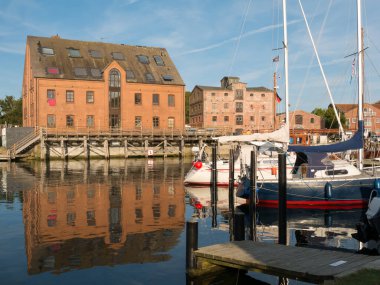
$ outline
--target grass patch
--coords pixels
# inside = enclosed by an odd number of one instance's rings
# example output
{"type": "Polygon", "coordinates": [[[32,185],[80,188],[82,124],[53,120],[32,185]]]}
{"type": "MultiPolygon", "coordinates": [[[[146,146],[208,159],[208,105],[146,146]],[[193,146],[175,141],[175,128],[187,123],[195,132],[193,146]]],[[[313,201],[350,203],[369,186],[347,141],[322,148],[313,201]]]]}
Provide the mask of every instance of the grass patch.
{"type": "Polygon", "coordinates": [[[380,283],[380,272],[379,270],[369,269],[363,269],[353,274],[346,276],[346,277],[335,280],[334,285],[356,285],[360,284],[371,285],[379,285],[380,283]]]}

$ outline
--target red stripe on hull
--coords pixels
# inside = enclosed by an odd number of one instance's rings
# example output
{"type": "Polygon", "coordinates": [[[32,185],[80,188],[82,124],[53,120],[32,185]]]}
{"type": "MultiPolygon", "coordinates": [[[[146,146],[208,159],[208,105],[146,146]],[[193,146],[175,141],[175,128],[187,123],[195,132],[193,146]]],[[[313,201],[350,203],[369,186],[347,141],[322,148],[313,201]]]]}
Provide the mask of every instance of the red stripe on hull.
{"type": "MultiPolygon", "coordinates": [[[[293,208],[316,209],[356,209],[363,208],[369,205],[367,200],[334,200],[316,201],[312,200],[296,201],[291,201],[287,200],[287,208],[293,208]]],[[[260,206],[266,207],[277,208],[278,206],[278,200],[260,200],[258,204],[260,206]]]]}

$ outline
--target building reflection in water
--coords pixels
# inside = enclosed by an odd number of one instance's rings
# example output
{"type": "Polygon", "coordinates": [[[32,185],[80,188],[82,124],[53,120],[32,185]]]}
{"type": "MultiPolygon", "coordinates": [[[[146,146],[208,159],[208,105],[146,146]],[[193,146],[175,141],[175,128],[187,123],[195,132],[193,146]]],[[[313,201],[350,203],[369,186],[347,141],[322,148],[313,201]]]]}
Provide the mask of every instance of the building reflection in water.
{"type": "Polygon", "coordinates": [[[24,192],[23,216],[25,227],[26,248],[29,274],[35,274],[47,271],[58,273],[72,269],[87,268],[95,266],[131,263],[158,262],[170,259],[168,252],[177,244],[184,225],[185,214],[184,191],[182,186],[183,174],[179,172],[178,160],[168,162],[163,160],[157,161],[152,164],[144,160],[126,161],[96,161],[90,165],[80,162],[74,165],[61,162],[51,162],[46,165],[37,165],[33,170],[41,175],[39,186],[24,192]]]}

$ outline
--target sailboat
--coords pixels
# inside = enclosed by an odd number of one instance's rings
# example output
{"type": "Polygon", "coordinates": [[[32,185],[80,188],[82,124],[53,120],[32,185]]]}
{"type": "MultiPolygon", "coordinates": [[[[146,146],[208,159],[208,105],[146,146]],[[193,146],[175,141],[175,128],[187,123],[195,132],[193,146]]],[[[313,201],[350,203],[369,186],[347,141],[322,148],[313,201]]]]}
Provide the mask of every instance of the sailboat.
{"type": "MultiPolygon", "coordinates": [[[[364,129],[362,108],[363,82],[361,68],[361,57],[358,56],[359,60],[358,97],[359,120],[357,133],[350,139],[336,144],[319,146],[288,146],[288,152],[295,152],[297,156],[294,166],[290,174],[287,178],[287,204],[289,208],[295,207],[306,208],[358,208],[366,206],[371,195],[372,195],[380,189],[380,181],[371,175],[363,171],[362,163],[364,142],[363,141],[364,129]],[[338,158],[334,153],[342,152],[355,149],[359,150],[357,167],[344,160],[338,158]]],[[[258,180],[257,185],[257,196],[259,205],[263,206],[276,207],[278,204],[278,179],[270,179],[268,180],[258,180]]],[[[287,97],[287,45],[286,16],[286,0],[283,0],[284,20],[285,66],[286,88],[286,102],[288,102],[287,97]]],[[[357,0],[358,14],[358,55],[360,55],[361,49],[361,0],[357,0]]],[[[242,189],[239,193],[246,195],[249,193],[248,189],[242,189]]],[[[246,188],[250,185],[244,181],[239,185],[246,188]]],[[[288,110],[286,108],[286,121],[289,122],[288,110]]]]}

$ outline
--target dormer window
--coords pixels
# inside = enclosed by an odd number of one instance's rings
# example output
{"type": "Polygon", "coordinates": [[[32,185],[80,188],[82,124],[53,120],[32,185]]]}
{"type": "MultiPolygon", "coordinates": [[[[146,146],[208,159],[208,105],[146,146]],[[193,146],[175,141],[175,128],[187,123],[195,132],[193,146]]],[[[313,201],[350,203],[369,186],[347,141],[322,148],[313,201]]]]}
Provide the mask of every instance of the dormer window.
{"type": "Polygon", "coordinates": [[[155,80],[152,74],[150,73],[145,73],[145,77],[147,82],[154,82],[155,80]]]}
{"type": "Polygon", "coordinates": [[[123,60],[125,59],[123,53],[119,52],[112,52],[111,54],[113,58],[113,59],[118,60],[123,60]]]}
{"type": "Polygon", "coordinates": [[[48,67],[47,69],[47,73],[53,75],[58,75],[59,73],[59,69],[56,67],[48,67]]]}
{"type": "Polygon", "coordinates": [[[91,68],[90,71],[92,77],[96,78],[100,78],[102,77],[102,73],[101,73],[100,69],[96,68],[91,68]]]}
{"type": "Polygon", "coordinates": [[[69,48],[68,47],[68,52],[70,57],[72,57],[76,58],[81,57],[80,51],[79,49],[69,48]]]}
{"type": "Polygon", "coordinates": [[[41,49],[41,53],[45,55],[54,55],[54,50],[51,48],[46,47],[42,47],[41,49]]]}
{"type": "Polygon", "coordinates": [[[173,76],[171,75],[163,75],[162,77],[164,81],[173,81],[173,76]]]}
{"type": "Polygon", "coordinates": [[[88,73],[87,75],[87,71],[86,68],[81,67],[78,67],[74,68],[74,73],[76,77],[87,77],[88,73]]]}
{"type": "Polygon", "coordinates": [[[98,50],[89,50],[89,55],[90,53],[91,57],[96,58],[102,58],[102,53],[98,50]]]}
{"type": "Polygon", "coordinates": [[[135,79],[135,76],[132,70],[128,69],[127,68],[126,73],[127,80],[130,79],[135,79]]]}
{"type": "Polygon", "coordinates": [[[140,63],[147,64],[149,64],[149,58],[145,55],[137,55],[137,57],[140,63]]]}
{"type": "Polygon", "coordinates": [[[163,59],[160,57],[162,56],[157,55],[153,56],[153,57],[155,61],[158,66],[165,66],[163,59]]]}

